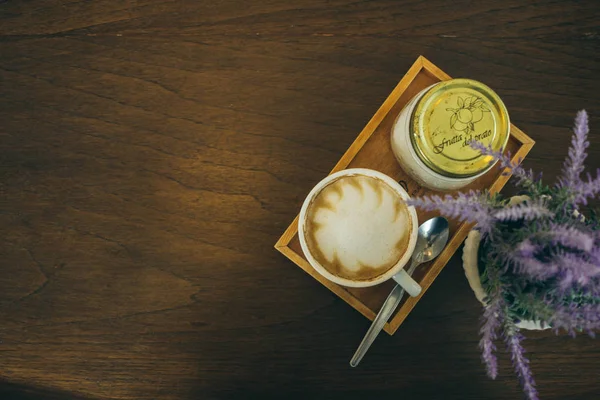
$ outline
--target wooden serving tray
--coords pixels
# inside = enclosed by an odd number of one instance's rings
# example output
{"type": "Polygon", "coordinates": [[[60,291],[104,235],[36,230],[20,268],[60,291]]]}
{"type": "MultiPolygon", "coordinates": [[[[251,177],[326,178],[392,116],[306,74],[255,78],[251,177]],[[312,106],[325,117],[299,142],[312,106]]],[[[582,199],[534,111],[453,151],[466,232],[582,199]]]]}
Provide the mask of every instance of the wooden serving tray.
{"type": "MultiPolygon", "coordinates": [[[[412,197],[432,194],[434,191],[419,186],[400,167],[392,151],[390,141],[391,129],[396,117],[407,102],[421,90],[437,82],[452,78],[421,55],[407,72],[330,173],[349,168],[368,168],[380,171],[399,181],[412,197]]],[[[277,242],[275,248],[325,286],[372,321],[395,284],[392,280],[370,288],[347,288],[328,281],[312,268],[303,254],[298,237],[298,215],[277,242]]],[[[392,336],[427,290],[466,237],[471,227],[470,224],[450,220],[450,238],[447,246],[437,259],[418,267],[413,277],[423,288],[422,293],[416,298],[406,296],[389,322],[385,325],[384,330],[392,336]]],[[[531,149],[535,142],[511,123],[511,134],[506,148],[512,155],[513,161],[523,159],[531,149]]],[[[496,167],[464,189],[488,189],[492,192],[498,192],[510,178],[496,167]]],[[[437,214],[417,209],[419,224],[437,214]]]]}

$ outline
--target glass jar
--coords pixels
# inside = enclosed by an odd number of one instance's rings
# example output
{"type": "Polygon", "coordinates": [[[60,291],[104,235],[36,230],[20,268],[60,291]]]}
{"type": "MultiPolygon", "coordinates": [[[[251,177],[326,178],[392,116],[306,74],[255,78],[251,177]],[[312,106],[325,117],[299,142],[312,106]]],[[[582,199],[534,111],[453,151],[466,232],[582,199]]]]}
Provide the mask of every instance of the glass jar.
{"type": "Polygon", "coordinates": [[[504,104],[494,91],[480,82],[468,79],[453,79],[437,83],[421,91],[403,108],[392,127],[391,140],[392,149],[398,161],[405,172],[421,185],[435,190],[446,191],[459,189],[469,184],[492,168],[495,164],[493,157],[484,155],[470,146],[468,142],[475,140],[497,151],[503,152],[509,137],[510,131],[509,115],[504,104]]]}

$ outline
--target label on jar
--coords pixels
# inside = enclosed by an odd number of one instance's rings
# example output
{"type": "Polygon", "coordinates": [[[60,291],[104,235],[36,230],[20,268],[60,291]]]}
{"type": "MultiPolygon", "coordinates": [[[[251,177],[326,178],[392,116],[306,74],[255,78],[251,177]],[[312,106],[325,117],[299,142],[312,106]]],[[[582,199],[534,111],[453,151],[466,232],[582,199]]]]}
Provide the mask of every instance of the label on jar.
{"type": "Polygon", "coordinates": [[[439,154],[443,153],[452,159],[471,159],[479,154],[469,145],[470,141],[475,140],[487,146],[491,143],[495,123],[492,113],[481,97],[476,95],[463,92],[450,94],[439,105],[431,110],[429,117],[429,123],[431,131],[433,152],[439,154]]]}
{"type": "Polygon", "coordinates": [[[441,174],[453,177],[466,177],[475,175],[489,167],[491,160],[491,156],[484,156],[470,146],[470,141],[477,141],[496,151],[502,151],[508,139],[508,116],[504,105],[496,94],[486,86],[478,82],[466,79],[456,79],[439,83],[425,94],[416,107],[413,116],[412,137],[414,150],[427,166],[441,174]]]}

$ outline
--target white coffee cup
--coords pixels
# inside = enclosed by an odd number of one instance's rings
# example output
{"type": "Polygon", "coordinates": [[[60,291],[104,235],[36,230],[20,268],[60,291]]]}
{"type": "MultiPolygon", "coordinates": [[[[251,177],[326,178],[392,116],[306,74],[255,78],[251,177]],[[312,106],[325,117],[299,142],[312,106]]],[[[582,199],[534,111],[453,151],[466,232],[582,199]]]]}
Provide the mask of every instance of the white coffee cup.
{"type": "Polygon", "coordinates": [[[405,251],[395,264],[380,275],[368,280],[354,280],[335,275],[321,265],[310,251],[306,236],[307,215],[309,207],[317,195],[326,187],[343,177],[354,176],[364,176],[380,180],[392,190],[398,201],[407,201],[410,197],[399,183],[383,173],[374,170],[361,168],[342,170],[328,176],[316,185],[311,191],[305,200],[300,212],[298,227],[299,238],[302,249],[310,265],[320,274],[329,280],[340,285],[348,287],[368,287],[382,283],[392,278],[412,296],[418,296],[421,291],[420,285],[409,276],[403,268],[410,260],[416,244],[418,232],[418,220],[414,207],[406,207],[411,226],[406,228],[409,232],[408,244],[405,251]]]}

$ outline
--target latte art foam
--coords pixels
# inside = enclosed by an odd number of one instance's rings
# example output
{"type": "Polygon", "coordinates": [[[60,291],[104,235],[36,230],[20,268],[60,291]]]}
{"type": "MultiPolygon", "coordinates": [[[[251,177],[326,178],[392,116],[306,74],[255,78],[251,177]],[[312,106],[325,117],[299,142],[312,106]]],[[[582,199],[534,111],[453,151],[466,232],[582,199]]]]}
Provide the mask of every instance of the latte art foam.
{"type": "Polygon", "coordinates": [[[407,250],[412,229],[412,221],[406,205],[400,197],[388,184],[376,178],[362,175],[342,177],[323,188],[308,206],[305,230],[306,242],[313,257],[329,272],[340,277],[353,280],[372,280],[394,267],[407,250]]]}

